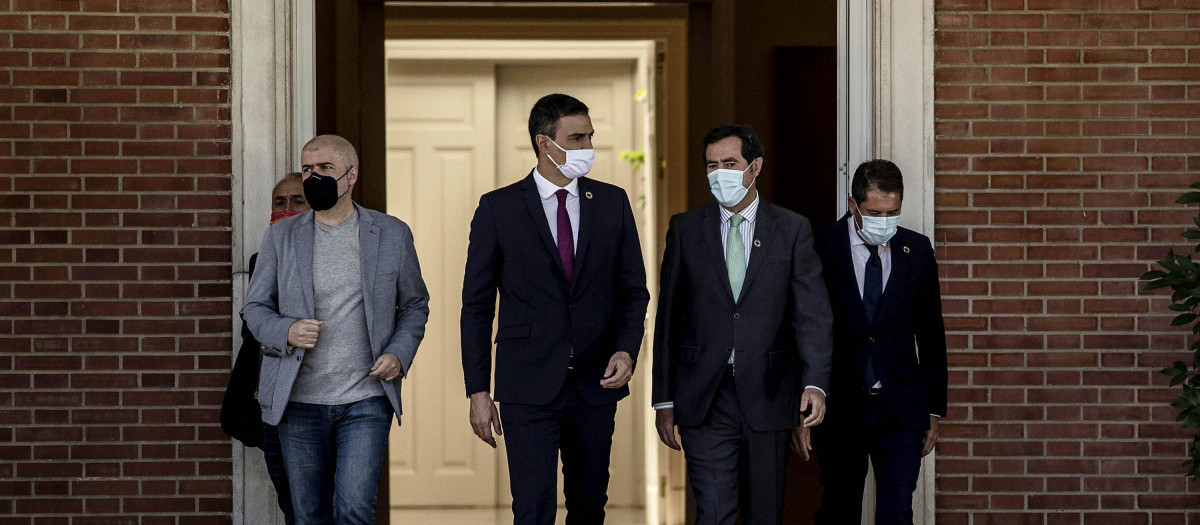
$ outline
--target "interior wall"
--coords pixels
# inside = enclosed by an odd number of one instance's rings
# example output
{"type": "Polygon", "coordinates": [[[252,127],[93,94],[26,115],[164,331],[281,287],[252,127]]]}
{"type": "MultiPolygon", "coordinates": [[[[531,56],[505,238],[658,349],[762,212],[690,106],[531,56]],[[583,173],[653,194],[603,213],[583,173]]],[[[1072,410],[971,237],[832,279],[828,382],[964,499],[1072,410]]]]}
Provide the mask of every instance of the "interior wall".
{"type": "MultiPolygon", "coordinates": [[[[777,177],[793,175],[780,173],[770,167],[790,145],[778,143],[776,130],[775,53],[776,47],[836,47],[837,41],[836,24],[837,2],[828,0],[759,0],[752,2],[737,2],[733,20],[735,40],[734,66],[730,80],[735,98],[735,122],[753,124],[758,130],[767,150],[767,162],[761,189],[766,200],[775,200],[776,181],[777,177]]],[[[836,168],[832,163],[828,168],[832,177],[836,175],[836,168]]],[[[794,115],[789,118],[804,119],[804,115],[794,115]]]]}
{"type": "Polygon", "coordinates": [[[298,38],[313,38],[316,42],[316,76],[309,80],[314,84],[316,96],[316,134],[338,134],[352,143],[358,151],[360,178],[354,189],[354,199],[367,208],[385,210],[386,180],[386,144],[384,125],[384,0],[315,0],[317,28],[312,35],[298,35],[298,38]]]}

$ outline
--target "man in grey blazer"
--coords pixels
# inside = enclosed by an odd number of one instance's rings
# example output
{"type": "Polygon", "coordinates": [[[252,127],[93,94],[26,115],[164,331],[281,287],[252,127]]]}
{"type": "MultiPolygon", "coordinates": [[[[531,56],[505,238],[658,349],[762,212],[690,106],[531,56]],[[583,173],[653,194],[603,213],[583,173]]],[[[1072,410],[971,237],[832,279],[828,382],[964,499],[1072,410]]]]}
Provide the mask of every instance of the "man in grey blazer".
{"type": "Polygon", "coordinates": [[[706,171],[716,201],[671,218],[666,240],[655,332],[652,397],[659,437],[669,448],[683,449],[697,505],[697,524],[734,524],[740,510],[743,525],[781,524],[789,432],[808,439],[802,428],[819,424],[823,420],[832,356],[831,311],[808,219],[759,199],[755,181],[762,169],[764,152],[758,137],[750,127],[727,125],[716,128],[704,138],[706,171]]]}
{"type": "Polygon", "coordinates": [[[400,418],[400,383],[410,369],[428,319],[428,293],[422,279],[410,228],[398,219],[354,204],[350,196],[358,175],[358,157],[352,145],[340,136],[324,135],[308,141],[301,154],[305,196],[313,210],[275,223],[266,231],[242,312],[252,333],[265,347],[258,392],[264,422],[278,426],[297,524],[374,524],[377,489],[393,413],[400,418]]]}

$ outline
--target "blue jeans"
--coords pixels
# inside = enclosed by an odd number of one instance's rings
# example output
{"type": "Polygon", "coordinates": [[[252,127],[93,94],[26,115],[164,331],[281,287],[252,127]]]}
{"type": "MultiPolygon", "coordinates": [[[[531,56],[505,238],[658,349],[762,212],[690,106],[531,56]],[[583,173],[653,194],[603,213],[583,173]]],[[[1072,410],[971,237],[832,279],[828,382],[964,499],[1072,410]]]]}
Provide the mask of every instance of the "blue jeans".
{"type": "Polygon", "coordinates": [[[275,426],[263,423],[263,439],[262,448],[268,472],[275,489],[279,506],[284,516],[285,525],[295,525],[295,519],[292,510],[291,495],[286,474],[286,469],[281,448],[278,431],[275,426]]]}
{"type": "Polygon", "coordinates": [[[392,423],[392,407],[385,396],[376,396],[353,403],[340,405],[319,405],[290,402],[278,427],[288,480],[292,494],[292,506],[297,525],[374,525],[377,493],[387,439],[392,423]]]}

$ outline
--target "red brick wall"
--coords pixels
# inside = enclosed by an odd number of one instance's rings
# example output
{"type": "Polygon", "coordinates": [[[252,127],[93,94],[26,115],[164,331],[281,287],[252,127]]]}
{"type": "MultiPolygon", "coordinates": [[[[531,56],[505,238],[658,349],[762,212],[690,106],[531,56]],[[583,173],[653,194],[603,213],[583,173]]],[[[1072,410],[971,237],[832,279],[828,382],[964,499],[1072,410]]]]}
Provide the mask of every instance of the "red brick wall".
{"type": "Polygon", "coordinates": [[[944,425],[938,465],[938,524],[1173,524],[1200,523],[1200,492],[1181,475],[1189,435],[1174,424],[1173,392],[1157,369],[1186,354],[1186,336],[1170,326],[1162,296],[1142,294],[1136,278],[1171,246],[1189,246],[1178,237],[1196,211],[1172,203],[1200,174],[1200,0],[936,0],[936,243],[940,259],[950,347],[951,411],[944,425]]]}
{"type": "Polygon", "coordinates": [[[231,444],[217,426],[217,409],[230,362],[231,262],[229,18],[226,0],[0,0],[0,524],[228,524],[231,507],[231,444]]]}

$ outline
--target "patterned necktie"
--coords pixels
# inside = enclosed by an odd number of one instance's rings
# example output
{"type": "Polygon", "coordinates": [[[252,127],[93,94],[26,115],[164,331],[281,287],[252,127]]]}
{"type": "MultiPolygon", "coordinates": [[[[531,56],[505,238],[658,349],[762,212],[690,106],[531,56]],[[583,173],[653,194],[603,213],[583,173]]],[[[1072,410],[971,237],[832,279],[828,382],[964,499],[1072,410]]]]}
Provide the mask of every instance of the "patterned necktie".
{"type": "Polygon", "coordinates": [[[557,221],[557,246],[567,280],[573,283],[573,273],[574,253],[572,228],[566,205],[566,200],[568,193],[566,189],[558,189],[555,194],[558,200],[557,221]]]}
{"type": "MultiPolygon", "coordinates": [[[[866,246],[870,253],[865,266],[863,294],[863,302],[866,313],[868,327],[873,325],[881,298],[883,286],[882,281],[882,265],[877,246],[868,245],[866,246]]],[[[865,386],[870,389],[878,382],[869,350],[868,352],[863,373],[865,386]]]]}
{"type": "Polygon", "coordinates": [[[739,299],[742,289],[746,272],[745,248],[740,231],[740,226],[745,218],[737,213],[730,217],[730,226],[726,241],[726,254],[727,270],[731,288],[735,302],[739,299]]]}

